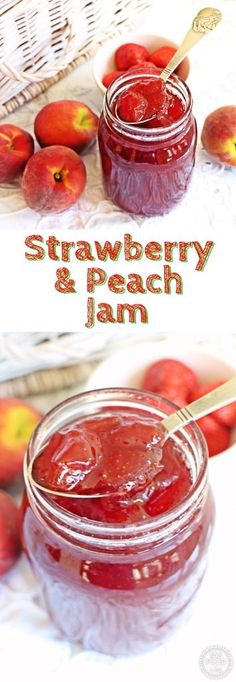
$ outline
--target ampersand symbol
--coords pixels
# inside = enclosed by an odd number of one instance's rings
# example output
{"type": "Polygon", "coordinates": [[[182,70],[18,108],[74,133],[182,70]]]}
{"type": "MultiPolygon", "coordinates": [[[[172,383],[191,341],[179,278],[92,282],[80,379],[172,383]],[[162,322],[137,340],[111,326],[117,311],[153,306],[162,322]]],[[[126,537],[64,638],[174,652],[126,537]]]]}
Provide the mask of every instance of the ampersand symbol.
{"type": "Polygon", "coordinates": [[[70,275],[70,270],[67,268],[63,267],[56,270],[57,279],[55,283],[55,287],[58,292],[63,293],[76,293],[75,284],[75,280],[71,279],[69,279],[70,275]]]}

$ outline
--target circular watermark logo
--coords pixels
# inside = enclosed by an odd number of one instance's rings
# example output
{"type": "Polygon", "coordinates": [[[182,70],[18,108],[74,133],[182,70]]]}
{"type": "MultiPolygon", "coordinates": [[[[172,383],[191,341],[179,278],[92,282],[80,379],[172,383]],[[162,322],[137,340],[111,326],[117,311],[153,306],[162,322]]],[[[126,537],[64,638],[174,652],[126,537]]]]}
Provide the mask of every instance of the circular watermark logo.
{"type": "Polygon", "coordinates": [[[199,665],[202,673],[209,679],[214,680],[218,680],[226,678],[229,675],[233,668],[233,657],[231,653],[228,649],[223,646],[219,645],[211,645],[204,649],[201,654],[199,658],[199,665]]]}

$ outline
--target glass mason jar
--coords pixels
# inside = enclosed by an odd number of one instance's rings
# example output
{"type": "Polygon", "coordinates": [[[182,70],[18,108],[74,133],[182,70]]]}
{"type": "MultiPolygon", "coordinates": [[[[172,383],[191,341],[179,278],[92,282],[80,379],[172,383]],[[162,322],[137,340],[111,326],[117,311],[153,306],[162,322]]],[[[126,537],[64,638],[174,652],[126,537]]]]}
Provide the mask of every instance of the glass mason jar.
{"type": "Polygon", "coordinates": [[[104,106],[99,125],[98,137],[105,189],[110,199],[121,208],[129,212],[145,216],[162,215],[170,211],[183,197],[188,187],[194,166],[197,135],[196,123],[192,113],[192,99],[188,86],[176,76],[172,76],[167,85],[168,91],[179,98],[183,102],[185,111],[181,118],[166,127],[152,128],[146,128],[139,125],[131,125],[118,119],[115,110],[115,103],[118,96],[125,89],[141,79],[158,79],[159,74],[129,74],[125,73],[111,84],[107,90],[104,102],[104,106]]]}
{"type": "Polygon", "coordinates": [[[214,508],[207,478],[207,447],[203,435],[197,425],[193,423],[181,429],[173,438],[178,446],[191,473],[192,485],[189,493],[180,504],[169,511],[147,521],[128,524],[103,523],[80,517],[57,504],[51,495],[47,495],[35,486],[30,475],[30,463],[42,450],[51,435],[61,428],[89,417],[117,415],[120,411],[134,414],[137,424],[143,415],[153,416],[159,420],[173,411],[173,404],[166,400],[143,391],[127,389],[104,389],[81,394],[67,400],[56,407],[44,417],[32,436],[25,460],[24,471],[26,491],[22,507],[22,534],[24,547],[41,587],[49,614],[65,637],[84,646],[110,655],[122,655],[144,652],[162,642],[175,628],[187,612],[203,578],[206,565],[206,556],[214,519],[214,508]]]}

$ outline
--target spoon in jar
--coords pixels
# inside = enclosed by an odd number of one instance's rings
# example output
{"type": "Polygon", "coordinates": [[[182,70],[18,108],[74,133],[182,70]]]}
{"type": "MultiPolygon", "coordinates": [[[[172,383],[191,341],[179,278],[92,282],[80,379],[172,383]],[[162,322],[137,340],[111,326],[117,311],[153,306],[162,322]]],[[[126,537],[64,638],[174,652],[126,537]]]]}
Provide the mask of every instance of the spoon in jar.
{"type": "MultiPolygon", "coordinates": [[[[157,430],[157,447],[160,451],[160,461],[161,459],[161,450],[166,441],[171,435],[191,422],[211,413],[215,410],[230,404],[236,400],[236,376],[223,384],[212,391],[186,406],[169,415],[159,422],[157,430]]],[[[37,482],[33,475],[33,467],[35,460],[41,454],[39,453],[31,461],[28,467],[27,474],[29,484],[47,494],[60,497],[80,499],[89,499],[119,496],[125,494],[112,491],[96,493],[87,493],[80,494],[69,490],[65,492],[51,489],[44,486],[37,482]]]]}
{"type": "MultiPolygon", "coordinates": [[[[204,8],[198,12],[198,13],[193,20],[190,28],[184,38],[181,44],[169,62],[159,76],[162,80],[166,83],[171,75],[193,47],[206,35],[212,31],[222,19],[222,14],[219,9],[213,8],[204,8]]],[[[125,121],[119,117],[117,104],[116,102],[115,114],[119,121],[133,126],[140,126],[156,118],[156,113],[149,118],[138,121],[125,121]]]]}

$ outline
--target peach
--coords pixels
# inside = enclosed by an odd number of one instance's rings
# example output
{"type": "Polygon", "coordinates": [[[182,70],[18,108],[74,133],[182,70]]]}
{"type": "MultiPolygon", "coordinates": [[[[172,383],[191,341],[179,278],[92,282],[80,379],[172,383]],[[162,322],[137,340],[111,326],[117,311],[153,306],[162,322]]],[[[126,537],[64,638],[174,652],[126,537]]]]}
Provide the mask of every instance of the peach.
{"type": "Polygon", "coordinates": [[[41,147],[53,145],[65,145],[79,152],[84,151],[95,140],[98,127],[98,118],[94,112],[85,104],[79,101],[69,100],[62,100],[49,103],[37,114],[34,125],[35,135],[41,147]]]}
{"type": "Polygon", "coordinates": [[[23,461],[24,456],[31,434],[41,418],[41,414],[33,407],[19,399],[7,398],[0,398],[0,486],[6,486],[15,480],[22,471],[23,461]]]}
{"type": "Polygon", "coordinates": [[[34,141],[31,135],[24,130],[14,125],[8,124],[0,125],[0,182],[10,182],[18,177],[21,172],[23,171],[28,160],[34,151],[34,141]]]}
{"type": "Polygon", "coordinates": [[[19,531],[19,512],[14,502],[6,492],[0,490],[0,576],[6,573],[13,565],[21,552],[21,545],[19,531]]]}
{"type": "Polygon", "coordinates": [[[64,146],[55,145],[40,150],[33,155],[28,162],[24,172],[22,183],[22,188],[25,200],[28,206],[41,214],[54,213],[59,213],[66,210],[76,202],[84,189],[86,182],[86,169],[84,164],[77,153],[71,149],[64,146]]]}
{"type": "Polygon", "coordinates": [[[201,137],[202,144],[205,150],[222,165],[236,166],[236,105],[232,105],[222,107],[209,114],[205,120],[201,137]]]}

